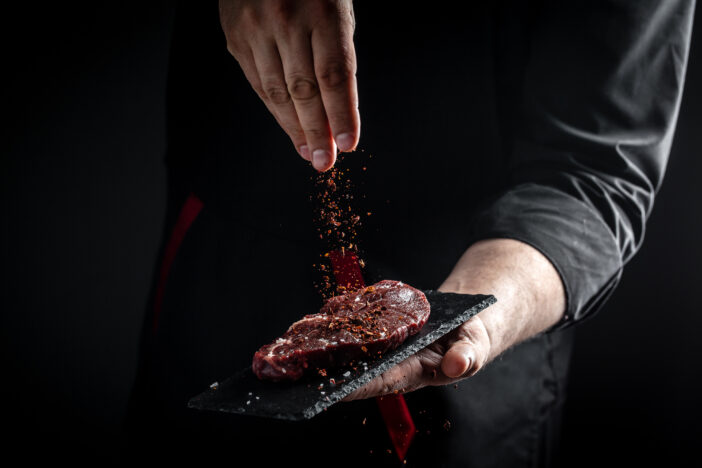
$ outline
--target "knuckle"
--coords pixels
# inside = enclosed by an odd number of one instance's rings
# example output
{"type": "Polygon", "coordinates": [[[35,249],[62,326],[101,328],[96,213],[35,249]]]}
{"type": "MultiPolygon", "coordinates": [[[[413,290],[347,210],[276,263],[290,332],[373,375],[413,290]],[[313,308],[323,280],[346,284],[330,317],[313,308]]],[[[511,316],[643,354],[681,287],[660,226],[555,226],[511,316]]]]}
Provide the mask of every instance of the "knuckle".
{"type": "Polygon", "coordinates": [[[316,81],[312,78],[301,76],[293,76],[288,79],[288,91],[290,96],[295,100],[303,101],[312,99],[318,95],[319,91],[316,81]]]}
{"type": "Polygon", "coordinates": [[[326,131],[320,128],[314,127],[305,129],[304,128],[304,132],[307,137],[313,140],[320,140],[326,136],[326,131]]]}
{"type": "Polygon", "coordinates": [[[274,12],[278,20],[287,21],[293,17],[298,7],[298,0],[277,0],[274,5],[274,12]]]}
{"type": "Polygon", "coordinates": [[[268,82],[263,85],[263,91],[265,95],[270,101],[272,103],[276,105],[284,105],[290,101],[290,96],[285,86],[278,82],[268,82]]]}
{"type": "Polygon", "coordinates": [[[295,127],[290,129],[288,133],[290,137],[296,145],[303,144],[307,143],[306,142],[306,138],[304,133],[299,127],[295,126],[295,127]]]}
{"type": "Polygon", "coordinates": [[[482,324],[477,321],[474,317],[469,320],[461,325],[457,330],[458,334],[458,338],[466,341],[470,343],[474,343],[482,337],[484,329],[483,330],[482,324]]]}
{"type": "Polygon", "coordinates": [[[226,44],[227,50],[234,58],[238,60],[238,58],[241,54],[242,49],[238,41],[234,39],[229,39],[226,44]]]}
{"type": "Polygon", "coordinates": [[[320,0],[316,2],[319,13],[326,16],[330,16],[338,12],[339,7],[337,0],[320,0]]]}
{"type": "Polygon", "coordinates": [[[248,4],[244,3],[240,8],[236,16],[238,25],[245,25],[251,28],[255,28],[259,27],[261,23],[261,18],[258,9],[253,5],[248,4]]]}
{"type": "Polygon", "coordinates": [[[265,93],[265,92],[261,86],[256,84],[252,84],[252,87],[258,96],[264,101],[268,99],[265,93]]]}
{"type": "Polygon", "coordinates": [[[384,373],[382,374],[381,375],[382,379],[381,388],[381,394],[388,394],[393,392],[394,390],[391,380],[384,373]]]}
{"type": "Polygon", "coordinates": [[[323,89],[336,89],[346,84],[350,79],[353,73],[351,68],[347,63],[341,62],[332,62],[323,66],[318,74],[318,78],[320,85],[323,89]]]}

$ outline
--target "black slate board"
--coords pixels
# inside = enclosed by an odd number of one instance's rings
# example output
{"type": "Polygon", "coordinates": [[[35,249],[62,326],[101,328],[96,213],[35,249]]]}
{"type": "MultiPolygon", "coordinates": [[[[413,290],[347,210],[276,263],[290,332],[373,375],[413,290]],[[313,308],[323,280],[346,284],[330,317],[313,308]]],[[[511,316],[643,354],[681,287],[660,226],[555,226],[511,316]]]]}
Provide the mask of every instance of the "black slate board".
{"type": "Polygon", "coordinates": [[[349,367],[329,371],[326,377],[318,376],[291,383],[276,383],[261,381],[253,373],[250,367],[239,372],[220,384],[213,384],[210,389],[191,399],[187,406],[191,408],[289,420],[310,419],[388,369],[442,337],[479,312],[497,301],[494,296],[445,293],[430,290],[424,292],[431,305],[430,317],[419,333],[409,338],[396,349],[375,360],[357,363],[355,370],[349,367]],[[334,378],[335,384],[329,382],[334,378]]]}

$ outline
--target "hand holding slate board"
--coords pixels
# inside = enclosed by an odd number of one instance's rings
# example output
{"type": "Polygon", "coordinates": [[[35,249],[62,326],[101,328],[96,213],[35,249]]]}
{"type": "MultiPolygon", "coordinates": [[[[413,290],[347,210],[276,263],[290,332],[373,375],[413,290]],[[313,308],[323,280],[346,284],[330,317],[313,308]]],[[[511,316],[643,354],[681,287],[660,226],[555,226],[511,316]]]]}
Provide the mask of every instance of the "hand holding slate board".
{"type": "Polygon", "coordinates": [[[431,306],[431,313],[427,322],[417,334],[410,337],[397,348],[376,359],[358,363],[354,366],[328,370],[328,375],[286,383],[276,383],[259,380],[253,373],[250,367],[245,369],[190,400],[187,406],[191,408],[289,420],[310,419],[382,373],[444,336],[481,311],[497,301],[492,295],[474,295],[447,293],[430,290],[424,292],[431,306]]]}

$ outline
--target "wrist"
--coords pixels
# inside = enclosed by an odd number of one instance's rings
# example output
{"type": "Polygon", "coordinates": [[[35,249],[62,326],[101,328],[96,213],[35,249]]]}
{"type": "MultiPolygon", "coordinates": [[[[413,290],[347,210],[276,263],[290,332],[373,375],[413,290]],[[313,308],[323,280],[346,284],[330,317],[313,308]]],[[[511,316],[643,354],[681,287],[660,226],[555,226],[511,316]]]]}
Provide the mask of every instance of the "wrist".
{"type": "Polygon", "coordinates": [[[494,358],[510,347],[525,339],[543,331],[558,322],[565,310],[565,292],[559,275],[548,259],[536,249],[522,242],[510,239],[488,239],[472,245],[463,255],[439,290],[468,294],[493,294],[497,299],[497,303],[480,313],[479,317],[486,329],[491,341],[490,359],[494,358]]]}

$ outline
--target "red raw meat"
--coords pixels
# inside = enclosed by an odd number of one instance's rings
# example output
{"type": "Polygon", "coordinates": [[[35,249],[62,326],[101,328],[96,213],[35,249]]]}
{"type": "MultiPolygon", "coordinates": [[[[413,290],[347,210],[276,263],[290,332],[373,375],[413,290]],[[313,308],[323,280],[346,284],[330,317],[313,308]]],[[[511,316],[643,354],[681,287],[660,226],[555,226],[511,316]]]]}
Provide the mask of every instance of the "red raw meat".
{"type": "Polygon", "coordinates": [[[429,302],[421,291],[398,281],[384,280],[375,284],[329,299],[317,314],[308,315],[291,325],[284,335],[273,342],[264,346],[255,353],[252,368],[258,379],[276,381],[292,381],[300,379],[304,375],[323,371],[330,368],[342,366],[359,359],[369,359],[396,348],[410,336],[418,332],[428,319],[430,312],[429,302]]]}

